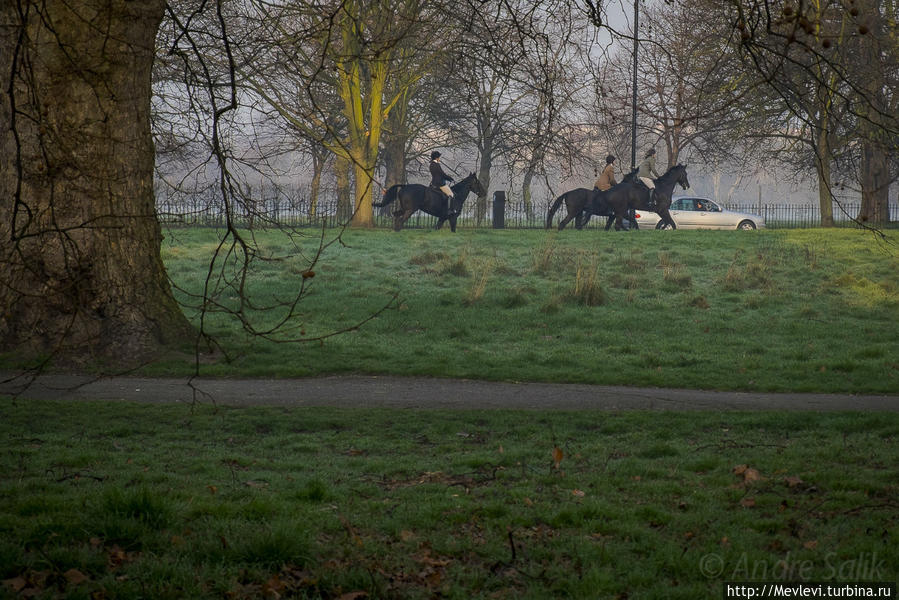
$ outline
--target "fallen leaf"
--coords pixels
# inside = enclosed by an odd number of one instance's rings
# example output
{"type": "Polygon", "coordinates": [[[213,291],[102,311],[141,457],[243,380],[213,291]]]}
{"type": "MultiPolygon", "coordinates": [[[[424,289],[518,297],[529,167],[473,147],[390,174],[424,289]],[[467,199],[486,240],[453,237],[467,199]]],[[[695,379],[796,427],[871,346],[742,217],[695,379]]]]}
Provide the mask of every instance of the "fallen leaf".
{"type": "Polygon", "coordinates": [[[74,585],[76,586],[90,579],[84,574],[76,569],[72,568],[67,570],[63,575],[70,585],[74,585]]]}
{"type": "Polygon", "coordinates": [[[760,480],[761,478],[760,471],[745,464],[741,464],[733,467],[732,471],[737,477],[741,478],[743,484],[749,484],[760,480]]]}
{"type": "Polygon", "coordinates": [[[578,489],[572,490],[572,494],[577,497],[585,497],[585,492],[578,489]]]}
{"type": "Polygon", "coordinates": [[[755,499],[751,497],[741,499],[739,504],[745,508],[751,508],[755,507],[756,503],[755,499]]]}
{"type": "Polygon", "coordinates": [[[818,546],[818,541],[816,540],[809,540],[811,541],[806,541],[802,546],[806,549],[814,549],[818,546]]]}
{"type": "Polygon", "coordinates": [[[27,583],[24,577],[19,576],[14,578],[4,580],[2,584],[17,593],[26,587],[27,583]]]}
{"type": "Polygon", "coordinates": [[[208,485],[207,488],[212,495],[216,494],[218,488],[214,485],[208,485]]]}
{"type": "Polygon", "coordinates": [[[278,574],[274,574],[269,580],[262,584],[261,591],[266,598],[271,598],[274,600],[280,599],[281,593],[285,589],[285,585],[279,578],[278,574]]]}
{"type": "Polygon", "coordinates": [[[798,486],[803,484],[805,482],[801,478],[794,476],[789,476],[784,478],[785,482],[789,488],[794,488],[798,486]]]}
{"type": "Polygon", "coordinates": [[[561,462],[564,456],[562,449],[555,445],[552,452],[553,463],[555,468],[558,469],[561,462]]]}

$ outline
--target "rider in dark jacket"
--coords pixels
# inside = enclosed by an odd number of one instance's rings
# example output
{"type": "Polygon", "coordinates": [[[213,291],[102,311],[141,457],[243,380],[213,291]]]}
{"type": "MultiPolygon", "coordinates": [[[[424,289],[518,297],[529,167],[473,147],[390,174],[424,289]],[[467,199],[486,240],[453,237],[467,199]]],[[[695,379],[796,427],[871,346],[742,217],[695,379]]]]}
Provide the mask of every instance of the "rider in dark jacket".
{"type": "Polygon", "coordinates": [[[440,190],[447,196],[447,215],[451,214],[453,210],[452,206],[452,202],[454,195],[451,189],[446,182],[455,180],[443,171],[440,161],[441,153],[435,150],[431,154],[431,159],[429,169],[431,176],[431,186],[440,190]]]}

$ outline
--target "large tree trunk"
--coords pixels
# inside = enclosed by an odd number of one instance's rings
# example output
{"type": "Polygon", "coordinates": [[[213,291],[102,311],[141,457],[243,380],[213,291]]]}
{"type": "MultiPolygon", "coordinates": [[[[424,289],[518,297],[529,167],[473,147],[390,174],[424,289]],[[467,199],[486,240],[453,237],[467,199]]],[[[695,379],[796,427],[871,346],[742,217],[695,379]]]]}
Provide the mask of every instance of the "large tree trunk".
{"type": "Polygon", "coordinates": [[[889,133],[895,124],[895,98],[892,106],[885,92],[889,89],[885,64],[881,61],[881,45],[884,41],[885,26],[880,0],[864,0],[861,4],[870,31],[869,35],[859,36],[860,50],[858,54],[865,75],[862,86],[864,92],[861,104],[862,117],[858,128],[861,139],[861,153],[859,169],[859,179],[862,195],[862,202],[858,220],[876,227],[886,224],[889,220],[889,189],[891,182],[889,159],[889,133]]]}
{"type": "Polygon", "coordinates": [[[0,2],[0,68],[3,75],[0,114],[0,316],[0,350],[83,362],[95,359],[114,364],[128,364],[153,356],[165,347],[184,339],[191,329],[173,297],[160,254],[162,234],[155,215],[153,185],[154,151],[150,127],[151,72],[156,32],[163,14],[164,0],[82,0],[76,3],[59,0],[23,0],[0,2]]]}
{"type": "Polygon", "coordinates": [[[350,179],[350,170],[352,165],[348,159],[340,155],[336,155],[334,162],[334,169],[336,181],[337,205],[337,214],[338,218],[341,222],[345,222],[349,220],[353,212],[353,206],[352,193],[350,179]]]}
{"type": "Polygon", "coordinates": [[[874,226],[881,226],[889,222],[889,188],[891,181],[887,154],[881,146],[874,141],[865,139],[861,145],[860,177],[862,200],[860,212],[857,218],[862,222],[874,226]]]}
{"type": "Polygon", "coordinates": [[[815,164],[818,182],[820,219],[821,227],[834,227],[833,203],[831,169],[831,162],[832,158],[826,122],[819,125],[817,131],[815,164]]]}

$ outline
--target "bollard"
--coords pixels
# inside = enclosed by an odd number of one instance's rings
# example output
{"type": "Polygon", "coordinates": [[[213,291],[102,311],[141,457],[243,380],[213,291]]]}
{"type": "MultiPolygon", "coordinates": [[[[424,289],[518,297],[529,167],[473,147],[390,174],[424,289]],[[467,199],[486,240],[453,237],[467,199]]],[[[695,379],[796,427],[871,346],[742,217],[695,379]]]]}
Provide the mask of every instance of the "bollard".
{"type": "Polygon", "coordinates": [[[505,206],[506,202],[505,191],[500,190],[494,192],[493,199],[493,229],[505,229],[505,206]]]}

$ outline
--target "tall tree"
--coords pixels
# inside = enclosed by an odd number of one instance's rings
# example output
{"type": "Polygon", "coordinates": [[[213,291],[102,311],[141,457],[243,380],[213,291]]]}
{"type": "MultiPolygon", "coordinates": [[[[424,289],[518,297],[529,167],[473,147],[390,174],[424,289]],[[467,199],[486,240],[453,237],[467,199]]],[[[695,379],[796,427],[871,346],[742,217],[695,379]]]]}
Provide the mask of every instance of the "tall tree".
{"type": "Polygon", "coordinates": [[[0,68],[4,75],[0,119],[0,269],[4,275],[0,292],[0,348],[38,356],[50,354],[74,360],[144,359],[183,339],[192,330],[174,300],[160,255],[161,231],[155,216],[153,185],[154,148],[150,129],[150,94],[155,35],[164,11],[164,0],[86,0],[76,3],[63,0],[16,0],[0,4],[0,68]]]}
{"type": "Polygon", "coordinates": [[[881,107],[862,117],[873,127],[868,128],[869,135],[857,126],[859,116],[853,105],[859,101],[870,108],[878,106],[878,94],[866,80],[875,79],[878,60],[864,66],[856,61],[861,38],[870,35],[869,25],[862,22],[866,17],[855,3],[832,0],[817,0],[797,4],[767,0],[731,0],[731,18],[740,32],[740,49],[751,69],[763,76],[765,84],[780,101],[781,115],[774,118],[782,124],[771,133],[786,140],[791,139],[808,148],[817,178],[821,224],[828,227],[834,224],[834,165],[850,146],[859,143],[861,133],[866,145],[888,131],[896,132],[895,120],[873,119],[875,111],[882,116],[886,114],[881,107]]]}

